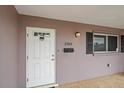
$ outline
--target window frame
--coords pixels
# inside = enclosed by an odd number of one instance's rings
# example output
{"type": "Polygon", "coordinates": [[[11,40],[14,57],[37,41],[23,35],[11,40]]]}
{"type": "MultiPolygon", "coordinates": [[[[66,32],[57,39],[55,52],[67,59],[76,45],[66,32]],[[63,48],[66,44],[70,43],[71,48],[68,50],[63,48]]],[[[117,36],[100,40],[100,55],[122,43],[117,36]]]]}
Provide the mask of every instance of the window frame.
{"type": "Polygon", "coordinates": [[[122,51],[123,46],[122,43],[123,39],[122,39],[124,36],[124,35],[120,35],[120,44],[119,42],[120,47],[119,45],[120,51],[122,53],[124,53],[123,49],[122,51]]]}
{"type": "Polygon", "coordinates": [[[118,53],[119,51],[119,35],[112,34],[108,34],[98,33],[93,33],[93,53],[118,53]],[[105,41],[106,45],[106,51],[94,51],[94,43],[95,37],[94,36],[96,35],[101,36],[105,36],[106,38],[106,43],[105,41]],[[108,51],[108,36],[116,36],[117,38],[117,50],[115,51],[108,51]]]}

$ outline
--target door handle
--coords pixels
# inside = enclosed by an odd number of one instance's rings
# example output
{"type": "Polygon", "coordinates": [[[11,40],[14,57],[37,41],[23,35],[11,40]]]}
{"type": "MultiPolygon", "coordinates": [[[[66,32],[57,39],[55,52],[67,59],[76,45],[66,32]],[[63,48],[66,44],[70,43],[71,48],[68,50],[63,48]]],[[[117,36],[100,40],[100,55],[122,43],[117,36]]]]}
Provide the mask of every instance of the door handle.
{"type": "Polygon", "coordinates": [[[52,55],[53,58],[55,55],[52,55]]]}

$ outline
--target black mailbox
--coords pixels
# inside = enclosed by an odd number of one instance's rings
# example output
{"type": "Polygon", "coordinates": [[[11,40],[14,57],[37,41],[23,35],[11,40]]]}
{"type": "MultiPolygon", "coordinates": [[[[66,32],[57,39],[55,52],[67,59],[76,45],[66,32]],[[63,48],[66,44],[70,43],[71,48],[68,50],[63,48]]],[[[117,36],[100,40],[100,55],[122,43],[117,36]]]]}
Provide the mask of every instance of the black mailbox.
{"type": "Polygon", "coordinates": [[[73,53],[74,52],[74,48],[64,48],[64,53],[73,53]]]}

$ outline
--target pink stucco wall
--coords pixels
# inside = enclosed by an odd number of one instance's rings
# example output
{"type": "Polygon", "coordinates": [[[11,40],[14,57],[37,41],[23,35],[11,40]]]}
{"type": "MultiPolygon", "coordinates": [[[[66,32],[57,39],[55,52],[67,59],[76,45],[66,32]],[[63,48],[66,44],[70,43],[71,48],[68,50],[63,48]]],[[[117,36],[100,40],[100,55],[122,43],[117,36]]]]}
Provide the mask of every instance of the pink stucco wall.
{"type": "Polygon", "coordinates": [[[26,26],[35,27],[52,28],[56,29],[56,34],[57,40],[56,38],[56,43],[57,49],[56,47],[57,53],[57,81],[59,84],[71,82],[88,79],[96,77],[110,74],[114,73],[123,72],[124,70],[124,54],[122,53],[118,53],[112,54],[114,53],[106,54],[98,54],[94,56],[90,55],[86,55],[86,32],[89,31],[93,30],[97,32],[109,33],[118,34],[124,34],[124,30],[106,27],[91,25],[77,23],[71,22],[62,21],[49,19],[45,18],[29,16],[19,15],[19,87],[25,87],[25,75],[26,65],[25,67],[26,62],[26,58],[25,54],[26,50],[25,39],[26,36],[25,35],[26,29],[25,31],[26,26]],[[63,52],[63,48],[65,47],[64,43],[67,42],[72,42],[72,46],[75,50],[75,52],[71,54],[64,54],[63,52]],[[74,37],[74,33],[77,32],[77,31],[81,33],[81,37],[77,38],[74,37]],[[108,69],[107,65],[108,63],[112,65],[108,69]]]}
{"type": "Polygon", "coordinates": [[[0,88],[3,87],[18,87],[18,32],[17,28],[18,26],[17,17],[17,13],[15,8],[13,7],[15,6],[2,6],[1,4],[0,9],[0,88]]]}

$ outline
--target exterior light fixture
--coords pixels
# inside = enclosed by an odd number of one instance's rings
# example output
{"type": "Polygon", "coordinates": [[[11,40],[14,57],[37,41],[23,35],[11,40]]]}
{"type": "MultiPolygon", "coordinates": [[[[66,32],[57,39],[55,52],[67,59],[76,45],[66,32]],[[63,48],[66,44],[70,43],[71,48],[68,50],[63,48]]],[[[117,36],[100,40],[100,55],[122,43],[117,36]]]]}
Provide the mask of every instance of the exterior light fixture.
{"type": "Polygon", "coordinates": [[[75,35],[76,39],[78,36],[79,38],[81,34],[79,33],[81,32],[76,32],[75,35]]]}

